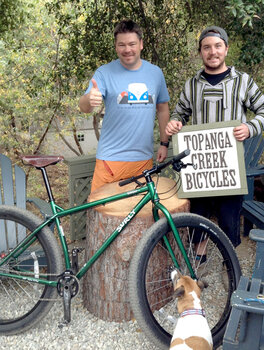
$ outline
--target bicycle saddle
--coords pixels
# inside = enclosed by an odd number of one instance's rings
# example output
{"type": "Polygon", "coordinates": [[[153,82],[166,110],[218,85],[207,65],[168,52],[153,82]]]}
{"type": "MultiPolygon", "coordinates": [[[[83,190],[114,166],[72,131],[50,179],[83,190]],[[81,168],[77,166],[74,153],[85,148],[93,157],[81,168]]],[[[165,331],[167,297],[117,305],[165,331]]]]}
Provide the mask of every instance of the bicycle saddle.
{"type": "Polygon", "coordinates": [[[54,165],[63,160],[64,160],[64,157],[62,156],[57,156],[39,155],[31,155],[29,156],[23,156],[21,157],[23,161],[35,167],[40,168],[46,167],[50,165],[54,165]]]}

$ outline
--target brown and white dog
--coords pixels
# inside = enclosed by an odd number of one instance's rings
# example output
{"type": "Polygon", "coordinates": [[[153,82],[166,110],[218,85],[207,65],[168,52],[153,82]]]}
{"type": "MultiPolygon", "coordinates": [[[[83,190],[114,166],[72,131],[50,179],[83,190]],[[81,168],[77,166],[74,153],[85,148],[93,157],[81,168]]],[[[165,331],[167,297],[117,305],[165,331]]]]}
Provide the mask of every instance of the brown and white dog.
{"type": "Polygon", "coordinates": [[[170,346],[170,350],[213,350],[213,344],[211,332],[202,308],[200,300],[201,291],[206,285],[200,281],[197,282],[190,277],[181,275],[176,269],[171,274],[172,279],[176,296],[178,298],[178,302],[177,306],[180,316],[176,325],[170,346]]]}

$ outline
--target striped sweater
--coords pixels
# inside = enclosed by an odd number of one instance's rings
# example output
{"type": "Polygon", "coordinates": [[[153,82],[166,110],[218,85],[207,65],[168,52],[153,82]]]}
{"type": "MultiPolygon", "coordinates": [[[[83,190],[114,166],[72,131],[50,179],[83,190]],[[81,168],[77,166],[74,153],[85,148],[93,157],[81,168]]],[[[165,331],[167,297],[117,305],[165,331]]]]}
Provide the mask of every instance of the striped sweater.
{"type": "Polygon", "coordinates": [[[264,96],[261,92],[256,84],[248,74],[240,72],[231,67],[230,73],[219,83],[214,86],[208,83],[206,79],[201,75],[202,69],[196,75],[196,76],[188,80],[180,96],[180,99],[172,115],[173,118],[180,121],[185,125],[192,114],[192,124],[201,124],[215,122],[235,120],[239,120],[244,123],[249,127],[250,137],[260,134],[264,131],[264,96]],[[246,120],[246,114],[247,108],[255,113],[255,117],[249,121],[246,120]]]}

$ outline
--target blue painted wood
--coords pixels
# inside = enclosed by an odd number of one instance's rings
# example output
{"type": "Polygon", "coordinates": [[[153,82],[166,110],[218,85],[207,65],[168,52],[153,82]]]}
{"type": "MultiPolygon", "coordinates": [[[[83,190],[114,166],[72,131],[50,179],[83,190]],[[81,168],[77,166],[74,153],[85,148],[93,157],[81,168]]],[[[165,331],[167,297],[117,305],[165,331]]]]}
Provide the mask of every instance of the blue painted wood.
{"type": "Polygon", "coordinates": [[[247,178],[248,190],[248,195],[244,196],[244,200],[252,200],[254,196],[254,180],[255,176],[260,176],[258,175],[264,174],[264,164],[259,164],[260,159],[262,154],[264,150],[264,139],[262,135],[260,135],[253,138],[247,139],[244,141],[245,159],[245,165],[247,178]]]}
{"type": "Polygon", "coordinates": [[[264,349],[264,305],[259,296],[264,294],[264,258],[264,230],[256,229],[250,231],[250,238],[256,242],[256,257],[252,275],[251,277],[241,276],[237,290],[232,295],[231,301],[232,309],[223,340],[223,350],[259,350],[264,349]]]}
{"type": "MultiPolygon", "coordinates": [[[[0,204],[9,205],[15,205],[23,209],[26,209],[26,201],[31,202],[38,208],[45,219],[51,215],[52,213],[50,206],[47,202],[39,198],[33,198],[27,199],[26,194],[26,175],[22,168],[16,165],[13,167],[9,158],[2,154],[0,154],[0,169],[1,173],[0,180],[0,204]]],[[[5,251],[16,246],[26,235],[26,230],[20,225],[16,225],[8,221],[4,222],[2,219],[0,222],[0,230],[1,234],[0,239],[0,252],[5,251]]],[[[53,231],[54,226],[51,227],[53,231]]]]}
{"type": "Polygon", "coordinates": [[[242,203],[242,213],[246,219],[250,221],[253,225],[253,223],[259,228],[264,229],[264,202],[260,202],[252,200],[247,200],[242,203]]]}
{"type": "MultiPolygon", "coordinates": [[[[239,349],[239,343],[237,335],[237,331],[239,326],[242,315],[242,311],[236,308],[232,308],[225,333],[223,343],[223,349],[226,350],[232,350],[239,349]]],[[[238,290],[247,290],[249,283],[249,278],[242,276],[240,279],[238,287],[237,291],[238,290]]]]}
{"type": "MultiPolygon", "coordinates": [[[[249,170],[259,166],[259,161],[262,154],[264,150],[264,139],[262,135],[260,135],[255,137],[247,139],[244,142],[245,156],[245,164],[246,170],[249,170]]],[[[264,165],[262,165],[263,170],[264,169],[264,165]]]]}
{"type": "MultiPolygon", "coordinates": [[[[1,169],[2,178],[3,194],[3,204],[8,205],[14,205],[14,200],[13,179],[12,164],[9,158],[2,154],[0,155],[1,169]]],[[[4,231],[6,240],[1,238],[0,243],[0,252],[8,248],[12,248],[16,245],[17,239],[16,225],[13,222],[7,221],[5,227],[4,231]]]]}
{"type": "Polygon", "coordinates": [[[12,168],[12,164],[9,158],[4,155],[1,154],[0,160],[1,160],[2,181],[3,185],[4,200],[4,204],[9,205],[14,205],[14,198],[13,183],[12,168]]]}
{"type": "Polygon", "coordinates": [[[223,350],[259,350],[263,344],[261,343],[263,328],[262,329],[264,309],[264,305],[256,301],[259,294],[263,294],[263,284],[261,279],[252,278],[251,281],[248,277],[242,276],[237,290],[233,294],[231,299],[232,309],[223,341],[223,350]]]}
{"type": "MultiPolygon", "coordinates": [[[[14,169],[15,175],[15,201],[17,206],[21,208],[26,208],[26,176],[24,171],[19,166],[15,165],[14,169]]],[[[23,226],[19,225],[18,226],[17,238],[18,242],[25,238],[26,234],[26,230],[23,226]]]]}
{"type": "Polygon", "coordinates": [[[264,230],[258,229],[254,229],[250,231],[250,239],[256,242],[256,255],[255,262],[252,274],[252,278],[256,278],[260,279],[264,282],[264,258],[263,260],[264,254],[264,230]]]}
{"type": "MultiPolygon", "coordinates": [[[[254,180],[256,176],[264,175],[264,164],[259,163],[264,150],[264,139],[262,135],[260,135],[255,137],[244,141],[245,157],[245,163],[247,179],[248,190],[248,194],[243,197],[242,209],[241,213],[244,217],[244,235],[248,235],[254,224],[259,228],[263,228],[264,222],[264,217],[259,219],[259,212],[257,207],[262,207],[253,204],[254,196],[254,180]]],[[[263,212],[260,214],[263,215],[263,212]]]]}
{"type": "Polygon", "coordinates": [[[26,206],[26,176],[24,171],[19,166],[15,165],[14,169],[15,175],[15,201],[17,206],[21,208],[25,208],[26,206]]]}

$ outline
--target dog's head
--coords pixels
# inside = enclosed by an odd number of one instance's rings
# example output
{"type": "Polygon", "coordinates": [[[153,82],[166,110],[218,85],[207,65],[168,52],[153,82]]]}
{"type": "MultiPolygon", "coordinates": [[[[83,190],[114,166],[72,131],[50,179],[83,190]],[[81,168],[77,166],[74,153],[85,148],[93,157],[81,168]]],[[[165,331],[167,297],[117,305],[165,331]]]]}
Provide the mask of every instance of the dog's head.
{"type": "Polygon", "coordinates": [[[179,270],[173,270],[171,274],[171,276],[176,297],[179,298],[183,297],[185,294],[189,294],[194,291],[197,295],[199,299],[200,298],[201,292],[205,287],[206,289],[208,285],[206,281],[199,280],[197,281],[192,279],[191,277],[182,275],[179,270]]]}

